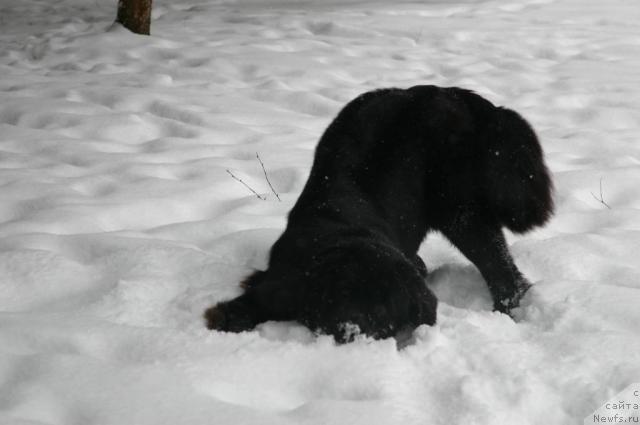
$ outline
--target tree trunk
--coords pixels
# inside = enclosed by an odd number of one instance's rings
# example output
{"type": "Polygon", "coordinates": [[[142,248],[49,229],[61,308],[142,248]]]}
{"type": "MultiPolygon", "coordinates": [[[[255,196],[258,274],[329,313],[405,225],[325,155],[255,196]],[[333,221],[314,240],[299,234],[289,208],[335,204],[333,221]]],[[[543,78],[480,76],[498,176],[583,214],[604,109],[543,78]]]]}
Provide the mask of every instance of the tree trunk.
{"type": "Polygon", "coordinates": [[[150,20],[151,16],[152,0],[119,0],[117,17],[116,22],[120,23],[132,32],[140,34],[149,35],[150,33],[150,20]]]}

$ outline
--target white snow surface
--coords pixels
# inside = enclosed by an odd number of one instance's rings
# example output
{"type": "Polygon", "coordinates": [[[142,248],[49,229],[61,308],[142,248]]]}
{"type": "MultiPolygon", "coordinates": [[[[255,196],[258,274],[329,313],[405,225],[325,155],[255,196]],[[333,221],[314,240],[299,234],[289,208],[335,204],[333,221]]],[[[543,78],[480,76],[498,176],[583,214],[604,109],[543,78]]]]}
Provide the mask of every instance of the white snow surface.
{"type": "Polygon", "coordinates": [[[324,1],[320,0],[154,1],[152,37],[138,36],[112,25],[117,0],[0,0],[0,423],[25,425],[360,424],[576,424],[640,376],[640,2],[629,0],[324,1]],[[442,237],[431,234],[420,251],[431,273],[426,282],[440,298],[437,325],[418,327],[410,344],[399,350],[394,340],[361,339],[341,346],[294,323],[266,323],[253,332],[230,334],[206,331],[200,315],[207,306],[241,293],[237,283],[254,269],[265,268],[269,248],[285,226],[285,218],[306,181],[318,137],[344,103],[363,91],[386,86],[408,87],[416,84],[461,85],[522,113],[537,129],[555,180],[557,214],[546,227],[522,236],[507,235],[516,263],[534,284],[515,320],[491,310],[490,296],[478,271],[442,237]],[[261,157],[282,203],[271,193],[255,153],[261,157]],[[227,169],[268,199],[263,202],[227,174],[227,169]]]}

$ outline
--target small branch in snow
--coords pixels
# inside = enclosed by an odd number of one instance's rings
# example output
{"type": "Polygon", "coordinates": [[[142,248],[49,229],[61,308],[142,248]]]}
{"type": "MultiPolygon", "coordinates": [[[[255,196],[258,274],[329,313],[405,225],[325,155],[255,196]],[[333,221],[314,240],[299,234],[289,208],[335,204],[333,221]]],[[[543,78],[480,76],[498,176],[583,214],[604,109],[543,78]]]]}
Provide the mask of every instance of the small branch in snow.
{"type": "Polygon", "coordinates": [[[246,187],[254,194],[255,194],[257,198],[262,200],[266,200],[266,197],[260,195],[248,185],[243,181],[239,178],[234,175],[229,169],[226,169],[226,172],[234,179],[238,181],[244,185],[246,187]]]}
{"type": "Polygon", "coordinates": [[[594,198],[595,199],[599,202],[606,206],[609,210],[610,209],[612,208],[605,202],[603,198],[602,183],[602,178],[600,178],[600,194],[599,199],[592,191],[591,193],[594,198]]]}
{"type": "Polygon", "coordinates": [[[281,203],[281,200],[278,194],[273,187],[269,179],[264,165],[260,158],[258,153],[256,151],[256,156],[261,165],[265,178],[271,190],[275,195],[279,202],[280,201],[281,203]]]}

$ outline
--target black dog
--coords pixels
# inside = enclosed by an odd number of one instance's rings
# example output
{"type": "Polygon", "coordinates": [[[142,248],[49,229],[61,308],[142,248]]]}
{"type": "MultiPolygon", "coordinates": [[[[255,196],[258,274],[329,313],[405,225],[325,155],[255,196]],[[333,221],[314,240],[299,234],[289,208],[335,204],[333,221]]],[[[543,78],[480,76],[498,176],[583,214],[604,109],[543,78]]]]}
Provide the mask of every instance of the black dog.
{"type": "Polygon", "coordinates": [[[488,284],[496,310],[507,313],[517,305],[530,285],[514,264],[502,234],[502,226],[520,234],[545,223],[552,213],[551,182],[536,135],[527,122],[514,111],[494,105],[471,91],[431,86],[417,86],[406,90],[393,88],[365,93],[349,103],[326,130],[317,147],[314,163],[306,186],[289,215],[287,228],[271,249],[268,271],[256,271],[243,282],[245,292],[235,299],[217,304],[205,312],[208,328],[236,332],[252,329],[259,323],[270,320],[295,320],[315,330],[331,334],[339,341],[348,340],[351,327],[375,338],[390,337],[402,329],[435,323],[437,300],[424,283],[427,269],[416,253],[428,231],[441,231],[480,271],[488,284]]]}

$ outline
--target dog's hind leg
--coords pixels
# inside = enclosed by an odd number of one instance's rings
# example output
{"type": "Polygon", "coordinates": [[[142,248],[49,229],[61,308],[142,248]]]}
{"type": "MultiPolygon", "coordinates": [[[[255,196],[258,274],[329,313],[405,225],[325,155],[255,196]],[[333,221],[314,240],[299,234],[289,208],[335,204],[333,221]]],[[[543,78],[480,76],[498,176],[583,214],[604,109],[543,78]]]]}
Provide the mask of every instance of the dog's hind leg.
{"type": "Polygon", "coordinates": [[[299,304],[294,297],[296,288],[266,279],[266,272],[256,272],[253,276],[259,276],[260,280],[247,285],[243,294],[231,300],[221,302],[206,310],[204,316],[208,329],[232,332],[240,332],[250,330],[259,324],[271,320],[286,321],[295,319],[295,312],[299,304]]]}

